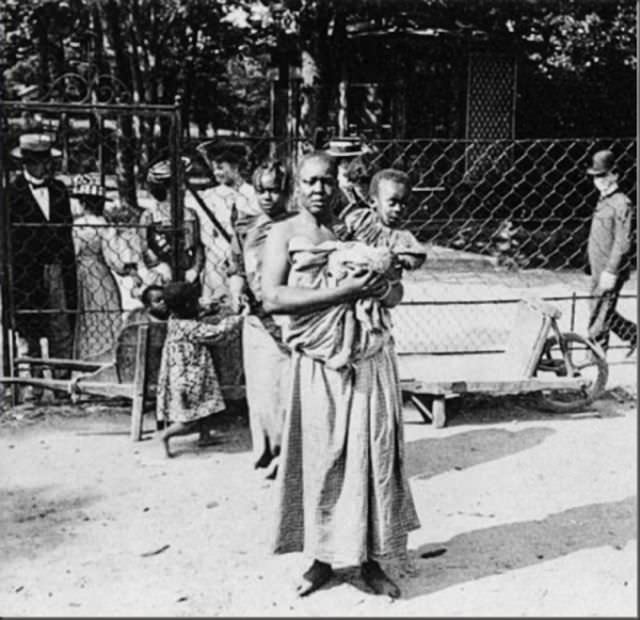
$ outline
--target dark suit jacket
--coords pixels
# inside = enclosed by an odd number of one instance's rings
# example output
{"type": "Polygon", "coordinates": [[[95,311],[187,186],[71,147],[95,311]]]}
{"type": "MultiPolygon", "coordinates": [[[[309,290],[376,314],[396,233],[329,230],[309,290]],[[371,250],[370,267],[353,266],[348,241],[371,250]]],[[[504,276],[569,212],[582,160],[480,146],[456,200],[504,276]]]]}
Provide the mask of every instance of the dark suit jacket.
{"type": "MultiPolygon", "coordinates": [[[[54,178],[48,182],[49,191],[50,217],[48,222],[32,193],[26,180],[21,174],[7,188],[7,203],[9,210],[13,303],[15,310],[37,310],[47,308],[47,288],[44,280],[43,265],[61,262],[67,309],[75,311],[77,308],[77,286],[75,256],[71,231],[72,219],[68,192],[64,184],[54,178]]],[[[37,317],[33,317],[35,321],[25,321],[35,327],[37,323],[37,317]]],[[[72,325],[74,315],[69,315],[72,325]]]]}

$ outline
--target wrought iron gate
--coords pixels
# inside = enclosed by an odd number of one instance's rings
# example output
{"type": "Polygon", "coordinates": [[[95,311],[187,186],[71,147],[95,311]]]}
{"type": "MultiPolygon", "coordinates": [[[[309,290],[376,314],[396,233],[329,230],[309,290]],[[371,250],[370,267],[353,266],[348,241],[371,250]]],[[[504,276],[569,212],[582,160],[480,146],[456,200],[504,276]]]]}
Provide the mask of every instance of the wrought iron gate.
{"type": "MultiPolygon", "coordinates": [[[[158,160],[168,160],[171,173],[169,192],[171,221],[162,229],[170,244],[170,266],[175,277],[180,277],[181,266],[178,260],[183,242],[183,224],[182,167],[180,163],[182,129],[179,100],[173,105],[150,105],[135,103],[119,82],[110,76],[94,75],[88,78],[74,74],[60,76],[42,99],[27,101],[3,101],[0,120],[3,142],[0,160],[3,203],[0,215],[2,262],[2,333],[4,374],[12,374],[19,324],[24,328],[48,321],[57,311],[41,306],[42,293],[33,280],[29,291],[29,274],[41,268],[43,259],[77,271],[76,296],[67,297],[64,313],[74,335],[79,335],[79,324],[83,325],[84,356],[99,357],[112,348],[117,331],[123,322],[127,295],[139,284],[131,272],[131,263],[135,263],[147,233],[139,221],[146,197],[144,182],[148,168],[158,160]],[[53,176],[70,189],[77,175],[89,175],[93,181],[105,187],[109,199],[103,213],[87,215],[77,201],[70,200],[72,219],[55,222],[53,217],[36,225],[18,221],[15,211],[18,207],[8,197],[21,175],[20,164],[12,152],[18,144],[20,135],[27,133],[50,134],[61,153],[53,176]],[[65,250],[62,238],[72,240],[72,254],[65,250]],[[75,266],[64,262],[75,261],[75,266]]],[[[76,338],[69,354],[78,353],[78,342],[76,338]]]]}

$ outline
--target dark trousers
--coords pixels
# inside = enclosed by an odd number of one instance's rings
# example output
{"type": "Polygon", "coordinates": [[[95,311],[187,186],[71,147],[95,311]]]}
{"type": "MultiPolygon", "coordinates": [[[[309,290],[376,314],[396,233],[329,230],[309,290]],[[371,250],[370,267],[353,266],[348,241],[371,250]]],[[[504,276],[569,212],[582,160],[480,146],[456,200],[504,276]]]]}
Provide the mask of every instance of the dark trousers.
{"type": "MultiPolygon", "coordinates": [[[[42,337],[47,338],[49,347],[49,357],[56,358],[71,358],[73,353],[73,335],[69,315],[64,311],[66,307],[66,301],[61,264],[43,265],[44,281],[47,293],[47,312],[39,315],[35,321],[27,315],[17,317],[17,330],[27,343],[27,355],[31,357],[42,357],[42,351],[40,341],[42,337]]],[[[70,371],[66,369],[53,368],[52,377],[58,379],[69,379],[70,371]]],[[[43,368],[33,367],[32,376],[37,377],[43,377],[43,368]]],[[[42,391],[38,389],[34,389],[33,393],[38,395],[42,391]]]]}
{"type": "Polygon", "coordinates": [[[616,334],[621,340],[633,342],[637,341],[637,326],[631,321],[624,318],[615,310],[621,290],[628,276],[623,273],[617,280],[613,289],[603,292],[598,288],[598,282],[594,277],[591,284],[591,297],[590,301],[591,311],[589,323],[589,336],[606,351],[608,347],[610,332],[616,334]]]}

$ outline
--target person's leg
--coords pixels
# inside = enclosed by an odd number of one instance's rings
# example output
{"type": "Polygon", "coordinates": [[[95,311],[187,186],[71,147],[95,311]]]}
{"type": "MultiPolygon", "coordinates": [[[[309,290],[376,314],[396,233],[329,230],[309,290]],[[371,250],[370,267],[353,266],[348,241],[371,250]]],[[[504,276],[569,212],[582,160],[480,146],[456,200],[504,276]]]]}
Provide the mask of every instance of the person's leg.
{"type": "Polygon", "coordinates": [[[632,350],[636,348],[637,344],[637,328],[636,324],[620,315],[618,312],[614,312],[611,318],[610,327],[611,331],[617,335],[621,340],[629,342],[632,350]]]}
{"type": "Polygon", "coordinates": [[[615,299],[612,291],[608,291],[603,293],[599,292],[597,288],[592,288],[591,307],[591,312],[588,329],[589,337],[601,347],[606,352],[608,347],[611,318],[615,310],[615,299]]]}
{"type": "MultiPolygon", "coordinates": [[[[66,306],[66,301],[61,264],[47,265],[44,272],[45,284],[48,289],[48,309],[58,311],[48,315],[48,328],[49,356],[59,358],[71,358],[73,354],[73,337],[69,315],[65,312],[66,306]]],[[[53,368],[52,373],[53,378],[60,379],[68,379],[71,372],[67,369],[53,368]]]]}
{"type": "Polygon", "coordinates": [[[249,315],[245,320],[242,333],[243,362],[244,368],[246,397],[249,410],[249,423],[252,445],[254,469],[264,468],[268,467],[273,457],[271,453],[268,437],[266,420],[268,409],[271,405],[273,385],[277,380],[271,373],[269,356],[265,354],[265,347],[264,338],[271,338],[261,328],[257,318],[249,315]]]}
{"type": "Polygon", "coordinates": [[[314,560],[311,566],[303,575],[301,582],[297,585],[296,589],[298,596],[303,597],[308,595],[319,589],[328,582],[334,575],[331,565],[318,560],[314,560]]]}
{"type": "Polygon", "coordinates": [[[199,432],[198,447],[204,447],[216,444],[218,441],[215,436],[215,432],[212,427],[215,414],[212,414],[199,420],[199,432]]]}
{"type": "Polygon", "coordinates": [[[616,286],[612,292],[612,308],[611,315],[609,319],[610,330],[614,332],[621,340],[630,342],[630,347],[627,356],[631,355],[637,346],[637,326],[631,321],[626,319],[616,311],[617,304],[622,287],[627,278],[621,277],[616,284],[616,286]]]}
{"type": "Polygon", "coordinates": [[[377,594],[386,595],[392,598],[399,598],[401,594],[400,587],[388,577],[378,562],[370,559],[361,565],[361,575],[366,584],[377,594]]]}
{"type": "Polygon", "coordinates": [[[621,340],[630,342],[629,356],[637,346],[637,327],[633,322],[626,319],[619,314],[616,310],[618,299],[622,288],[627,277],[623,274],[618,279],[614,288],[601,296],[602,300],[600,307],[599,314],[594,322],[593,330],[599,330],[594,339],[606,350],[609,343],[609,335],[611,331],[617,335],[621,340]]]}
{"type": "MultiPolygon", "coordinates": [[[[26,343],[26,356],[38,358],[42,357],[42,350],[40,340],[40,336],[36,329],[25,329],[23,332],[23,338],[26,343]]],[[[38,401],[42,397],[43,389],[38,386],[27,386],[22,392],[22,398],[25,402],[30,401],[38,401]]],[[[42,366],[33,366],[30,371],[30,375],[35,378],[42,378],[44,375],[42,366]]]]}
{"type": "Polygon", "coordinates": [[[164,432],[161,437],[164,447],[167,458],[172,458],[174,456],[170,449],[169,440],[173,437],[191,434],[197,432],[200,420],[194,420],[187,422],[176,422],[171,424],[164,432]]]}

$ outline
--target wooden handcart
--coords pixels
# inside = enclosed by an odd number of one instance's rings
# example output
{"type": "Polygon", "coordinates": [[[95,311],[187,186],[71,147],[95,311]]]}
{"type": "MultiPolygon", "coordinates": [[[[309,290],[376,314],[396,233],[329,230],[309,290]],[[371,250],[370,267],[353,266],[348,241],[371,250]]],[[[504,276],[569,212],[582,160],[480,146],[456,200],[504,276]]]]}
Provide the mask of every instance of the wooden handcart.
{"type": "Polygon", "coordinates": [[[561,315],[559,308],[540,300],[530,298],[519,300],[514,324],[503,354],[495,355],[493,363],[469,363],[470,355],[458,356],[458,363],[443,363],[442,356],[423,356],[410,370],[411,376],[401,378],[401,387],[426,421],[430,421],[437,429],[445,426],[447,420],[446,401],[468,393],[485,393],[495,395],[517,394],[535,392],[540,407],[551,412],[570,412],[585,409],[604,389],[608,376],[608,368],[604,352],[598,345],[576,333],[559,331],[558,320],[561,315]]]}

